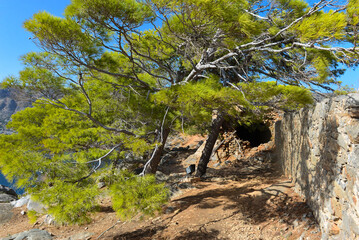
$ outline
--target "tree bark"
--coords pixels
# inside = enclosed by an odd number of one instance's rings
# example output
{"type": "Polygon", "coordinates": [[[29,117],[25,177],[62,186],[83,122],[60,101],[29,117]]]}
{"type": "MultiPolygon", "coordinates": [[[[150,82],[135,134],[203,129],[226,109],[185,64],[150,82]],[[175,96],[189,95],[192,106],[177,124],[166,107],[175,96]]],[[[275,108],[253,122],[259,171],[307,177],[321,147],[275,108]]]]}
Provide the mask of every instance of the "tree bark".
{"type": "MultiPolygon", "coordinates": [[[[151,159],[149,163],[144,170],[144,174],[155,174],[157,170],[159,164],[161,160],[161,158],[165,144],[167,140],[168,136],[170,132],[170,128],[164,128],[162,134],[162,138],[161,145],[154,150],[155,152],[151,154],[152,159],[151,159]]],[[[160,134],[159,137],[160,138],[161,138],[160,134]]],[[[158,140],[160,140],[159,138],[158,140]]]]}
{"type": "Polygon", "coordinates": [[[210,133],[208,137],[200,159],[197,168],[196,176],[199,177],[203,176],[206,172],[207,166],[213,151],[213,148],[218,137],[220,131],[220,127],[221,127],[224,121],[224,117],[223,114],[218,112],[217,115],[215,112],[212,120],[212,124],[210,133]]]}

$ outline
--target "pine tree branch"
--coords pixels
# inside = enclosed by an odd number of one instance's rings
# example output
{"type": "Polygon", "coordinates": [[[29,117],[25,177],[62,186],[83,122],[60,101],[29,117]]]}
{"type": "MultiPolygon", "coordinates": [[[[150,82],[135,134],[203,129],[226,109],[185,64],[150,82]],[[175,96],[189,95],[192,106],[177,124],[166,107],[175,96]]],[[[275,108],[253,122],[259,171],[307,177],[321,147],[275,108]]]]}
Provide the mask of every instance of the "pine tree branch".
{"type": "MultiPolygon", "coordinates": [[[[88,178],[94,173],[95,173],[97,169],[99,169],[102,163],[102,160],[108,156],[117,148],[123,145],[123,143],[121,143],[116,145],[111,149],[104,155],[97,159],[89,161],[84,163],[85,164],[96,162],[98,162],[97,166],[93,167],[89,174],[76,180],[70,180],[64,182],[73,183],[79,182],[88,178]]],[[[77,163],[76,161],[75,163],[77,163]]]]}
{"type": "Polygon", "coordinates": [[[128,130],[124,129],[120,129],[109,127],[103,124],[97,120],[91,115],[87,113],[74,109],[69,107],[64,103],[59,100],[55,100],[56,104],[52,101],[48,99],[39,99],[42,101],[46,102],[51,105],[65,110],[74,112],[85,117],[86,117],[98,126],[99,126],[107,130],[119,133],[122,133],[133,136],[137,136],[136,134],[128,130]]]}

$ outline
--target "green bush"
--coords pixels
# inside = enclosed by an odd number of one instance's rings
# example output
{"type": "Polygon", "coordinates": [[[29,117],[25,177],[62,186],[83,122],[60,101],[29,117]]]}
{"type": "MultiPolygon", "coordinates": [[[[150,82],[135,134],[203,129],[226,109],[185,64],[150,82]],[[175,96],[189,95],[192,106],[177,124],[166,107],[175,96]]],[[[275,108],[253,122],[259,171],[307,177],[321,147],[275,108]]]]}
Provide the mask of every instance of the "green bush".
{"type": "Polygon", "coordinates": [[[128,172],[122,172],[118,176],[117,180],[110,188],[110,193],[112,197],[113,207],[116,212],[121,219],[130,219],[137,215],[137,214],[142,213],[145,215],[152,215],[161,208],[162,205],[167,202],[169,195],[169,190],[165,187],[163,183],[157,183],[154,175],[138,176],[128,172]]]}
{"type": "Polygon", "coordinates": [[[55,218],[56,222],[60,223],[73,224],[82,224],[87,223],[91,220],[89,213],[95,211],[97,206],[96,200],[99,193],[96,185],[89,181],[76,183],[70,183],[58,180],[60,181],[53,182],[52,185],[32,195],[35,201],[38,201],[46,205],[48,209],[47,212],[55,218]]]}

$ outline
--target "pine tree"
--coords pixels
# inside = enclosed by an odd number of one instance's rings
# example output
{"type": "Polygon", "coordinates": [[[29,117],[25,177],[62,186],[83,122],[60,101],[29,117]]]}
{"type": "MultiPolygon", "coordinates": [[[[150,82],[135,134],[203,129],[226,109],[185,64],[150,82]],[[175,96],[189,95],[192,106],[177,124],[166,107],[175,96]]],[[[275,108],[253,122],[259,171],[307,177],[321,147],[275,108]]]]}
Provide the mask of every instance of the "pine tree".
{"type": "Polygon", "coordinates": [[[331,1],[323,0],[311,5],[301,0],[274,1],[186,0],[73,0],[65,12],[65,18],[56,17],[46,12],[39,12],[24,24],[25,28],[33,34],[33,38],[44,51],[39,53],[30,53],[23,57],[26,67],[18,77],[7,78],[4,85],[26,89],[37,100],[37,106],[16,115],[9,126],[17,132],[12,136],[1,136],[0,164],[10,179],[17,179],[19,186],[36,186],[41,193],[41,187],[52,186],[59,179],[74,183],[87,182],[89,187],[102,160],[107,159],[113,165],[127,153],[138,154],[150,153],[143,173],[154,173],[160,160],[164,144],[171,129],[189,128],[200,130],[209,129],[209,136],[196,175],[203,176],[223,119],[232,116],[246,119],[254,118],[274,108],[293,109],[312,103],[311,92],[333,91],[339,76],[344,73],[346,67],[354,67],[358,64],[356,48],[359,6],[357,1],[337,2],[334,6],[331,1]],[[36,180],[45,173],[50,173],[45,182],[36,180]],[[21,166],[22,170],[14,171],[13,166],[21,166]],[[73,161],[79,167],[73,170],[73,161]]]}

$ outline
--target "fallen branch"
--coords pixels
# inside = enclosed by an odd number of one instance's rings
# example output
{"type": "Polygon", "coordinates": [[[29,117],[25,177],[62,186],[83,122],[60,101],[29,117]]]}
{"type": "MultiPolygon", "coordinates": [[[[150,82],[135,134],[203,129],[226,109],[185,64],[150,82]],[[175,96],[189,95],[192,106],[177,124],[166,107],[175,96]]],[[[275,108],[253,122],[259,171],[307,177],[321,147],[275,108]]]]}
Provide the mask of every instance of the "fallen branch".
{"type": "MultiPolygon", "coordinates": [[[[119,220],[114,223],[116,224],[114,224],[99,235],[96,239],[97,240],[101,238],[104,234],[113,228],[119,223],[122,221],[119,220]]],[[[122,225],[125,223],[127,222],[122,222],[122,225]]]]}
{"type": "MultiPolygon", "coordinates": [[[[238,145],[238,150],[241,155],[244,156],[242,149],[241,151],[241,146],[239,141],[236,139],[235,140],[238,145]]],[[[237,158],[238,160],[238,155],[237,158]]]]}

